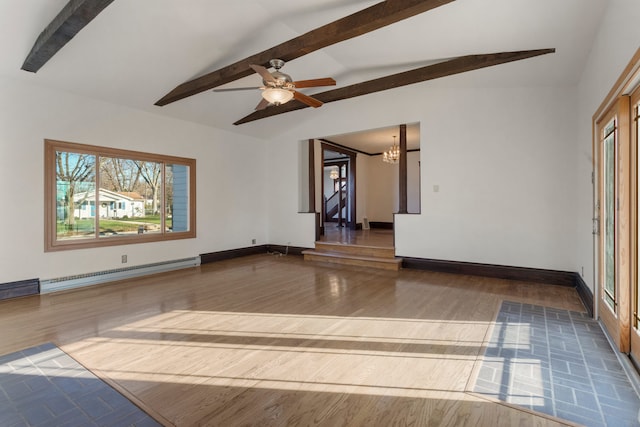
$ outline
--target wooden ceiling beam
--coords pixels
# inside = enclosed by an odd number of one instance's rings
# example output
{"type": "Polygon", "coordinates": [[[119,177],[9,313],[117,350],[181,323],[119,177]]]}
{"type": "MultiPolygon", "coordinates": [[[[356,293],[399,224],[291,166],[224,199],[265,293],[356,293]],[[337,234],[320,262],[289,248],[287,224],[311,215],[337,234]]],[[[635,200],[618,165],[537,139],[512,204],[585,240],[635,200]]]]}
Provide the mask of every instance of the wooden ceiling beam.
{"type": "Polygon", "coordinates": [[[35,73],[81,30],[109,5],[115,0],[70,0],[60,12],[42,32],[37,39],[34,45],[25,60],[21,68],[23,70],[35,73]]]}
{"type": "Polygon", "coordinates": [[[269,67],[269,61],[274,58],[290,61],[323,48],[367,33],[449,3],[456,0],[387,0],[318,28],[230,65],[179,85],[155,103],[155,105],[162,106],[239,79],[255,73],[249,66],[253,64],[269,67]]]}
{"type": "MultiPolygon", "coordinates": [[[[420,68],[348,86],[311,95],[324,103],[328,103],[360,96],[452,75],[543,55],[555,52],[554,48],[546,49],[495,53],[463,56],[420,68]]],[[[253,113],[237,121],[233,125],[238,125],[272,116],[306,108],[306,104],[293,100],[285,104],[278,106],[271,106],[267,108],[253,113]]]]}

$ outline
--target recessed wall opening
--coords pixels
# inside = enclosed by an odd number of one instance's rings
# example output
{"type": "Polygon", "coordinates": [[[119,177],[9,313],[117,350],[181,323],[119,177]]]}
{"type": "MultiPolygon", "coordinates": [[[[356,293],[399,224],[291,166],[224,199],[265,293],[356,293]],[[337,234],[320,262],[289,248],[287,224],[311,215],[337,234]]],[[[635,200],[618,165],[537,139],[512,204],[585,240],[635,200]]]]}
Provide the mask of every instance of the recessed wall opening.
{"type": "Polygon", "coordinates": [[[343,134],[323,136],[300,142],[300,161],[299,204],[300,212],[314,212],[319,214],[320,232],[326,227],[346,227],[359,230],[365,222],[372,228],[393,228],[395,213],[419,214],[421,210],[420,181],[420,123],[411,123],[366,130],[343,134]]]}

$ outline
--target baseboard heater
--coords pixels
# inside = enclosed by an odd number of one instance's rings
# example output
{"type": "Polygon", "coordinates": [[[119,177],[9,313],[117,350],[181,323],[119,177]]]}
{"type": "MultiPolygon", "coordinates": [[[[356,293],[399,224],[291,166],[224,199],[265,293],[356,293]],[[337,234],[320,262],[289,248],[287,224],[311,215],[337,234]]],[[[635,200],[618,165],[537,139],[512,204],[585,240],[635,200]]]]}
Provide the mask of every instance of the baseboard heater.
{"type": "Polygon", "coordinates": [[[155,263],[103,271],[44,280],[40,280],[40,291],[42,294],[81,287],[93,285],[135,277],[175,270],[193,267],[200,265],[200,256],[195,257],[155,263]]]}

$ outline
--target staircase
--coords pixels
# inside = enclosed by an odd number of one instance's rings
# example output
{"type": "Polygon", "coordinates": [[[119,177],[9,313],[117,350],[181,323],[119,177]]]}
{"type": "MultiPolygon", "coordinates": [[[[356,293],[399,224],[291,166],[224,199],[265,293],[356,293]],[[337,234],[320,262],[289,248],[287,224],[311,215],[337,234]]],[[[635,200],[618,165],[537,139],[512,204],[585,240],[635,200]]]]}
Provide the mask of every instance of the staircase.
{"type": "Polygon", "coordinates": [[[389,247],[367,246],[327,242],[321,242],[317,241],[315,244],[315,250],[306,250],[302,252],[306,261],[315,261],[329,263],[358,266],[397,271],[401,268],[402,263],[402,259],[395,257],[395,247],[389,247]]]}
{"type": "Polygon", "coordinates": [[[342,191],[337,191],[332,195],[324,200],[325,208],[324,210],[325,214],[325,220],[330,222],[336,219],[338,214],[339,208],[345,209],[347,198],[346,184],[342,187],[342,191]],[[341,194],[341,198],[339,197],[341,194]],[[337,202],[340,201],[340,203],[337,202]]]}
{"type": "MultiPolygon", "coordinates": [[[[332,195],[332,198],[327,200],[326,207],[327,205],[325,217],[325,221],[330,221],[336,218],[339,210],[339,206],[337,202],[336,203],[337,197],[334,200],[332,195]]],[[[343,193],[342,200],[340,206],[344,209],[346,201],[346,194],[343,193]]]]}

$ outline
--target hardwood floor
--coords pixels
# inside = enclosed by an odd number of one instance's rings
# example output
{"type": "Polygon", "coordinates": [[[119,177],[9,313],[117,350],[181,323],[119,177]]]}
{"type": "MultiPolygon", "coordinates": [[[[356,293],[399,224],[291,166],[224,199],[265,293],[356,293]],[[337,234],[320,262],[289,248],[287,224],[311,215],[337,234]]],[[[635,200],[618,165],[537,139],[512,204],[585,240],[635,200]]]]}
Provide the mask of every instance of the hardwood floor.
{"type": "Polygon", "coordinates": [[[394,247],[394,234],[393,230],[385,229],[351,230],[346,227],[338,227],[332,223],[326,223],[323,237],[322,235],[319,241],[356,245],[386,247],[394,247]]]}
{"type": "Polygon", "coordinates": [[[294,256],[257,255],[189,269],[73,291],[0,302],[0,355],[49,341],[57,345],[89,369],[127,395],[165,425],[289,425],[366,426],[417,425],[459,426],[572,425],[552,418],[502,404],[471,393],[477,361],[491,332],[491,326],[502,299],[583,311],[575,290],[571,288],[413,270],[394,272],[351,267],[314,265],[294,256]]]}

